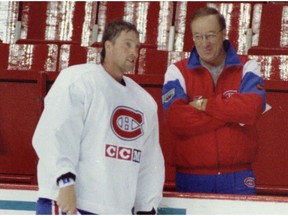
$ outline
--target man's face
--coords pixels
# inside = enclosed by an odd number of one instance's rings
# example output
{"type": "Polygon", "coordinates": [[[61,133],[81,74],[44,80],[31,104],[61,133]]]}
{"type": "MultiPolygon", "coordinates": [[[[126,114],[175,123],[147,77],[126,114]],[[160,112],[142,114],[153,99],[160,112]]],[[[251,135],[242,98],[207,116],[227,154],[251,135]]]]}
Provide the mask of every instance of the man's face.
{"type": "Polygon", "coordinates": [[[221,28],[215,15],[210,15],[208,16],[200,17],[195,20],[191,23],[191,28],[194,42],[198,53],[202,61],[206,64],[212,66],[218,66],[223,62],[225,57],[223,47],[223,42],[225,39],[225,31],[221,29],[221,28]]]}
{"type": "Polygon", "coordinates": [[[132,72],[134,69],[136,61],[138,57],[138,52],[140,44],[138,35],[133,31],[122,31],[119,36],[118,36],[114,42],[109,42],[109,44],[108,49],[106,46],[107,54],[108,55],[109,55],[110,62],[113,69],[114,73],[119,73],[132,72]]]}

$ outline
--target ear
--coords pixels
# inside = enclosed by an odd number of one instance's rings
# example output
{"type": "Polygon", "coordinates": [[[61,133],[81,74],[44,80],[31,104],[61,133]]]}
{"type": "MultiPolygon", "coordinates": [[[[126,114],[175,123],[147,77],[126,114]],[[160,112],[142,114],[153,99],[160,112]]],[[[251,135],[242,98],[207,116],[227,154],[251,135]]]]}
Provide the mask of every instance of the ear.
{"type": "Polygon", "coordinates": [[[108,41],[105,41],[104,47],[105,45],[106,54],[110,52],[111,52],[112,44],[112,42],[107,40],[108,41]]]}

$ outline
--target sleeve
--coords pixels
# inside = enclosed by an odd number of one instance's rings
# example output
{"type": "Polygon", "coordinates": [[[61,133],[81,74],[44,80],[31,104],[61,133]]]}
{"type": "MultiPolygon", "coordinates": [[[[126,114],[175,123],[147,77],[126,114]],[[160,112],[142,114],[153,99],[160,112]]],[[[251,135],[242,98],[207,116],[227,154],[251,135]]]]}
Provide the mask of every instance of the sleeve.
{"type": "Polygon", "coordinates": [[[177,135],[195,135],[207,132],[216,129],[225,124],[226,123],[218,119],[189,105],[189,100],[186,91],[184,79],[180,71],[175,65],[169,66],[165,75],[165,79],[164,84],[162,91],[162,100],[164,112],[167,124],[171,131],[173,133],[177,135]]]}
{"type": "Polygon", "coordinates": [[[145,142],[141,157],[140,172],[139,172],[137,188],[137,193],[134,208],[135,206],[135,212],[148,212],[152,210],[157,208],[162,198],[165,174],[164,160],[159,142],[159,136],[158,117],[156,112],[152,121],[154,124],[151,128],[149,136],[145,142]],[[154,120],[157,119],[157,121],[154,120]]]}
{"type": "Polygon", "coordinates": [[[65,88],[58,87],[62,83],[54,83],[53,95],[47,95],[45,99],[45,107],[38,123],[32,139],[33,146],[40,160],[45,166],[54,171],[53,176],[55,179],[55,184],[58,177],[69,172],[77,176],[76,174],[75,167],[78,161],[80,148],[82,130],[84,121],[83,112],[84,101],[85,95],[75,84],[65,88]],[[58,92],[54,92],[56,88],[58,92]]]}
{"type": "Polygon", "coordinates": [[[260,75],[259,65],[253,60],[249,60],[244,66],[243,71],[243,75],[239,91],[226,98],[225,96],[223,99],[222,95],[218,95],[214,98],[209,98],[206,107],[206,112],[211,115],[220,120],[227,122],[231,122],[245,124],[250,125],[254,124],[257,119],[265,109],[266,105],[265,93],[264,86],[264,82],[260,75]]]}

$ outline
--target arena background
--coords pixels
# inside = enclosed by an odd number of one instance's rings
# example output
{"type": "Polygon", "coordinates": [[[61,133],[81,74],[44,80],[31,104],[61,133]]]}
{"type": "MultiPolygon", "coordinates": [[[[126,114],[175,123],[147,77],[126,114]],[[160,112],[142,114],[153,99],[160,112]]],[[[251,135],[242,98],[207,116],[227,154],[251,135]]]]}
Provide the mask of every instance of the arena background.
{"type": "Polygon", "coordinates": [[[147,90],[157,101],[159,108],[160,140],[166,163],[165,197],[161,203],[164,207],[158,211],[164,213],[166,205],[171,213],[183,214],[202,213],[231,212],[236,214],[244,211],[253,213],[256,208],[258,212],[269,213],[273,209],[274,213],[287,212],[288,178],[288,126],[288,2],[249,2],[191,2],[170,1],[132,2],[89,1],[46,2],[0,1],[0,146],[0,213],[23,213],[33,211],[37,186],[36,170],[37,158],[31,144],[31,138],[43,108],[43,100],[61,70],[72,65],[82,63],[99,63],[103,30],[106,24],[113,19],[123,19],[134,23],[140,31],[141,48],[139,52],[139,59],[133,72],[128,75],[147,90]],[[190,194],[179,194],[174,191],[174,169],[171,159],[171,148],[172,136],[164,125],[161,101],[161,91],[164,74],[168,65],[178,60],[188,57],[193,44],[189,23],[191,15],[196,9],[207,5],[217,8],[225,16],[227,24],[227,35],[239,55],[248,55],[259,63],[267,92],[267,102],[273,108],[263,115],[257,126],[260,142],[259,154],[253,167],[257,177],[257,197],[190,194]]]}

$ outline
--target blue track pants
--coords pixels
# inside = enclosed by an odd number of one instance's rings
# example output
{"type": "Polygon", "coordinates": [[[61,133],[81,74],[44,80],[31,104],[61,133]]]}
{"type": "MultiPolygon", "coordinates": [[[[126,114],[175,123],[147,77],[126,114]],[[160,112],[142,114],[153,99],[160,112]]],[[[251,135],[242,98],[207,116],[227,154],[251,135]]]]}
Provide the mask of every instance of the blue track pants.
{"type": "Polygon", "coordinates": [[[233,194],[256,194],[255,183],[255,176],[252,170],[248,170],[244,171],[225,174],[215,175],[198,175],[176,172],[176,192],[185,192],[206,193],[210,193],[233,194]]]}

